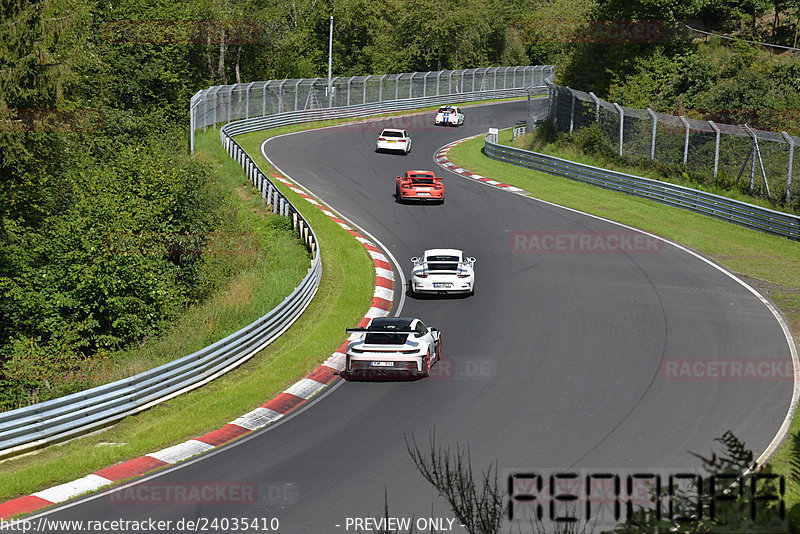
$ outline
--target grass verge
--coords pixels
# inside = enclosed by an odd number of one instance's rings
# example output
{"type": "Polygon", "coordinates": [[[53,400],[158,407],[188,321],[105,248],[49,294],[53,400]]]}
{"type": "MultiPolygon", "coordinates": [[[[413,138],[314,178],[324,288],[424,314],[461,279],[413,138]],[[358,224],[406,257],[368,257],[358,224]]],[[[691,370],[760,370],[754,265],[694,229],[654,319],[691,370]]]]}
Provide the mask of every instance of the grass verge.
{"type": "MultiPolygon", "coordinates": [[[[343,328],[356,324],[368,308],[373,294],[374,266],[364,248],[343,229],[297,195],[284,189],[284,193],[302,211],[314,228],[321,243],[323,274],[318,292],[306,311],[291,328],[263,351],[237,369],[195,391],[187,393],[123,421],[104,431],[0,463],[0,501],[73,480],[107,466],[163,448],[220,427],[241,414],[262,404],[316,366],[338,348],[344,340],[343,328]]],[[[310,265],[305,249],[294,236],[267,255],[275,259],[285,253],[290,264],[295,257],[302,260],[292,269],[269,273],[269,265],[255,265],[254,269],[240,275],[202,310],[194,310],[168,338],[192,338],[185,343],[167,339],[152,345],[156,352],[160,344],[182,355],[219,338],[228,330],[233,331],[272,308],[269,303],[282,300],[300,281],[310,265]],[[281,278],[280,285],[270,285],[264,276],[281,278]],[[179,329],[188,325],[191,336],[179,329]],[[270,286],[281,293],[270,293],[270,286]]],[[[269,219],[258,192],[252,188],[242,170],[221,148],[217,131],[212,130],[197,136],[197,145],[201,153],[216,165],[220,165],[255,222],[269,219]]],[[[255,158],[259,141],[277,132],[252,133],[245,146],[255,158]]]]}
{"type": "MultiPolygon", "coordinates": [[[[688,174],[675,166],[669,166],[641,158],[637,160],[627,155],[622,159],[608,146],[604,145],[605,141],[594,136],[586,129],[582,129],[570,136],[562,132],[558,133],[555,141],[544,141],[535,134],[526,134],[513,141],[508,135],[503,143],[511,146],[614,171],[631,174],[706,192],[773,210],[796,214],[800,206],[796,201],[790,203],[774,201],[747,193],[746,187],[750,177],[744,176],[738,185],[734,184],[734,179],[721,173],[716,179],[709,175],[688,174]],[[588,153],[578,145],[582,143],[589,145],[596,153],[588,153]]],[[[785,184],[772,184],[774,194],[780,195],[785,192],[785,184]]]]}
{"type": "MultiPolygon", "coordinates": [[[[493,160],[483,155],[483,136],[458,144],[449,150],[448,158],[458,166],[487,177],[525,189],[538,198],[633,226],[687,245],[713,259],[759,289],[772,300],[788,320],[796,341],[800,344],[800,243],[748,229],[687,211],[650,201],[493,160]]],[[[787,509],[800,503],[800,485],[791,481],[792,440],[788,439],[769,462],[775,472],[786,475],[787,481],[786,501],[787,509]]],[[[800,434],[800,417],[795,413],[790,433],[794,436],[800,434]]],[[[501,131],[501,143],[510,144],[511,131],[501,131]]]]}

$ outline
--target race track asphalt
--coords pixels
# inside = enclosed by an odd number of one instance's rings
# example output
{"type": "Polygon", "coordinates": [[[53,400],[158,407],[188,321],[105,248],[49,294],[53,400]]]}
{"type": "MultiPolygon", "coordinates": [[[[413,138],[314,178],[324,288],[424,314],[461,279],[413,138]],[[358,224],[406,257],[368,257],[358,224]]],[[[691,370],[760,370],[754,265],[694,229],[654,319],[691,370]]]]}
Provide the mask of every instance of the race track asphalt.
{"type": "Polygon", "coordinates": [[[759,456],[775,438],[790,406],[793,382],[778,371],[791,362],[788,344],[774,315],[757,295],[721,270],[683,249],[661,242],[619,254],[598,249],[532,252],[515,249],[516,235],[546,239],[608,238],[645,239],[634,231],[598,219],[482,185],[437,168],[432,155],[445,143],[495,127],[507,127],[524,118],[525,101],[469,107],[463,128],[433,127],[431,114],[298,133],[272,139],[263,147],[270,160],[289,176],[381,242],[409,275],[410,258],[431,247],[455,247],[476,258],[476,295],[466,298],[406,298],[401,315],[417,317],[442,331],[444,358],[431,378],[415,381],[341,382],[317,402],[277,425],[141,483],[155,487],[231,484],[258,489],[256,503],[236,504],[212,501],[186,505],[152,498],[127,500],[111,494],[80,502],[49,514],[52,519],[152,518],[172,521],[201,517],[278,517],[282,533],[353,532],[346,518],[383,515],[385,497],[392,516],[452,517],[447,505],[414,469],[405,444],[413,436],[426,451],[431,432],[442,446],[469,448],[476,472],[496,462],[499,470],[550,468],[607,468],[680,469],[700,465],[690,451],[708,455],[715,440],[730,430],[759,456]],[[447,197],[444,205],[402,205],[394,201],[394,177],[409,169],[431,169],[444,176],[447,197]],[[669,375],[669,365],[714,361],[774,364],[770,376],[757,379],[702,379],[696,365],[691,376],[669,375]],[[409,156],[374,153],[376,133],[388,126],[407,128],[414,136],[409,156]]]}

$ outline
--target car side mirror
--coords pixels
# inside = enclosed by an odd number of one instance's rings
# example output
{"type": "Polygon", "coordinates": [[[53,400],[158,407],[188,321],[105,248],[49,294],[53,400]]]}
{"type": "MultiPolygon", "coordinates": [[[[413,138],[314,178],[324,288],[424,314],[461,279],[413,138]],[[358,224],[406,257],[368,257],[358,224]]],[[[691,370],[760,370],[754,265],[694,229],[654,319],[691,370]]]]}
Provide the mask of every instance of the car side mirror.
{"type": "Polygon", "coordinates": [[[420,259],[419,257],[412,257],[411,260],[411,262],[415,264],[419,263],[420,259]]]}
{"type": "Polygon", "coordinates": [[[473,257],[469,257],[467,258],[468,262],[473,263],[477,262],[475,261],[477,260],[473,257]]]}
{"type": "Polygon", "coordinates": [[[430,331],[433,332],[437,332],[439,331],[438,328],[432,327],[430,327],[430,331]]]}

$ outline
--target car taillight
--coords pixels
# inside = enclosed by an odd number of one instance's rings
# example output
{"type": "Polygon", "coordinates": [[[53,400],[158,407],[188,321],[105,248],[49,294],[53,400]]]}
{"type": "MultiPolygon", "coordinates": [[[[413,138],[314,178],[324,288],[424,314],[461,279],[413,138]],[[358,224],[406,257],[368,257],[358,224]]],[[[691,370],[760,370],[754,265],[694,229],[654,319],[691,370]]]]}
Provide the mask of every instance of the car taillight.
{"type": "Polygon", "coordinates": [[[406,142],[406,139],[398,139],[398,142],[406,142]]]}
{"type": "Polygon", "coordinates": [[[382,137],[379,137],[378,140],[381,141],[386,141],[386,139],[382,137]]]}
{"type": "Polygon", "coordinates": [[[469,274],[458,274],[457,277],[460,278],[468,278],[469,276],[469,274]]]}
{"type": "Polygon", "coordinates": [[[417,276],[415,277],[422,278],[427,278],[428,275],[426,274],[418,274],[414,276],[417,276]]]}
{"type": "Polygon", "coordinates": [[[443,185],[439,183],[437,183],[436,185],[435,183],[435,188],[438,189],[443,189],[443,185]]]}

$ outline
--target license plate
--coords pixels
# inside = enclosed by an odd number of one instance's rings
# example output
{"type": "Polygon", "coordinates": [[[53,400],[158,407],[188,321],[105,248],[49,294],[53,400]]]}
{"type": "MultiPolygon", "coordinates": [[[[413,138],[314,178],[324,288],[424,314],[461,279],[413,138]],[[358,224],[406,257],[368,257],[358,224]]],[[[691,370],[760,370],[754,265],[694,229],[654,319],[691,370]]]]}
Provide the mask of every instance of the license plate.
{"type": "Polygon", "coordinates": [[[448,288],[452,287],[452,284],[450,283],[434,283],[433,286],[439,288],[448,288]]]}
{"type": "Polygon", "coordinates": [[[393,366],[393,362],[383,361],[372,361],[370,366],[377,367],[389,367],[393,366]]]}
{"type": "Polygon", "coordinates": [[[388,140],[385,142],[390,143],[394,143],[397,141],[393,140],[388,140]]]}
{"type": "Polygon", "coordinates": [[[426,192],[417,192],[418,196],[430,196],[430,193],[426,192]]]}

